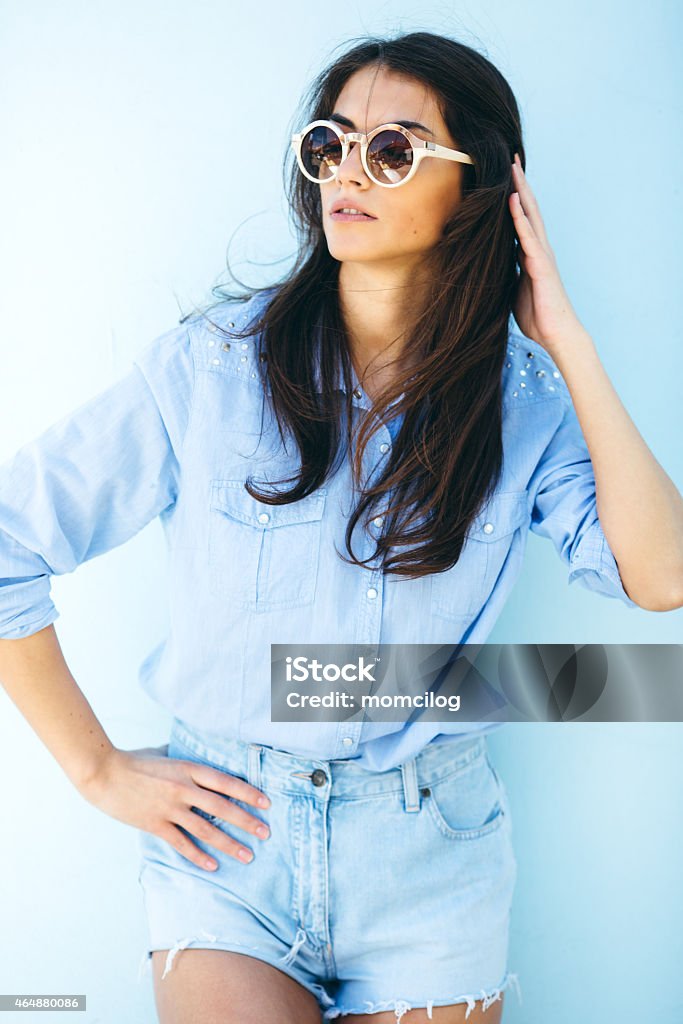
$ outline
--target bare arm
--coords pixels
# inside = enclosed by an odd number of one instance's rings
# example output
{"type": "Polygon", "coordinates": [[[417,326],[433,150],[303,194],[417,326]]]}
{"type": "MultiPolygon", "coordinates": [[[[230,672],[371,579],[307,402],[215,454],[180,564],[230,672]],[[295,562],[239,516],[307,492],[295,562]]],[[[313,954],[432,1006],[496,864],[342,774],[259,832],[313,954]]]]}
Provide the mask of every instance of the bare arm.
{"type": "Polygon", "coordinates": [[[128,751],[118,749],[110,741],[67,666],[53,624],[31,635],[16,639],[0,638],[0,684],[84,798],[106,813],[127,824],[159,835],[190,861],[204,868],[215,869],[216,861],[206,856],[177,825],[234,858],[251,859],[252,851],[192,811],[193,806],[232,822],[252,835],[263,822],[224,797],[231,797],[256,806],[263,793],[238,777],[212,767],[159,755],[156,748],[128,751]]]}
{"type": "Polygon", "coordinates": [[[50,625],[32,635],[18,639],[0,639],[0,681],[8,695],[79,791],[84,791],[107,756],[114,748],[69,669],[58,640],[54,625],[50,625]]]}
{"type": "Polygon", "coordinates": [[[521,271],[513,313],[523,333],[543,346],[556,364],[568,388],[594,470],[598,518],[628,597],[642,608],[653,611],[666,611],[683,607],[683,496],[650,450],[621,401],[602,364],[593,340],[577,315],[563,285],[537,200],[524,172],[519,154],[515,154],[512,170],[514,192],[509,196],[509,206],[521,247],[519,254],[521,271]]]}
{"type": "Polygon", "coordinates": [[[553,357],[569,389],[594,468],[599,518],[609,545],[615,556],[624,585],[630,597],[644,608],[655,611],[672,610],[683,606],[683,497],[650,450],[621,402],[601,362],[592,339],[586,331],[578,331],[553,350],[553,357]]]}

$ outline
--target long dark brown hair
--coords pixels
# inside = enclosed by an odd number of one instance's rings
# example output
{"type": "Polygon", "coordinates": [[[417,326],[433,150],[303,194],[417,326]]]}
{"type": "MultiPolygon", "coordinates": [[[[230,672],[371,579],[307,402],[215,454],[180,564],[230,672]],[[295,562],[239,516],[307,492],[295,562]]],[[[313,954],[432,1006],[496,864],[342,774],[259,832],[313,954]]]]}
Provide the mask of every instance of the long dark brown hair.
{"type": "Polygon", "coordinates": [[[320,187],[302,174],[289,147],[284,160],[285,186],[299,243],[295,265],[280,282],[234,295],[217,286],[211,290],[220,300],[245,300],[272,289],[259,316],[241,333],[231,328],[229,338],[260,334],[261,370],[281,436],[289,431],[301,456],[298,474],[276,483],[294,483],[289,491],[260,492],[250,482],[245,485],[251,495],[272,505],[294,502],[317,490],[336,470],[338,456],[349,453],[357,502],[346,527],[345,542],[349,562],[364,566],[378,558],[384,572],[412,578],[449,569],[457,562],[470,523],[496,488],[502,469],[502,370],[508,339],[509,321],[518,282],[518,243],[508,203],[513,186],[511,167],[515,151],[525,165],[519,109],[509,84],[493,64],[474,49],[446,36],[420,31],[389,38],[363,38],[314,79],[293,122],[292,130],[329,115],[348,77],[365,67],[385,68],[417,80],[433,91],[455,145],[473,158],[475,165],[462,165],[462,199],[430,254],[430,291],[403,343],[413,362],[397,373],[394,383],[374,399],[374,407],[355,428],[351,400],[351,362],[337,285],[340,263],[330,255],[323,228],[320,187]],[[363,452],[393,403],[392,415],[403,413],[403,421],[381,474],[364,487],[363,452]],[[365,524],[381,510],[385,526],[371,558],[359,560],[352,551],[352,533],[361,516],[365,524]],[[346,392],[335,391],[338,370],[342,371],[346,392]],[[316,391],[316,364],[322,388],[316,391]]]}

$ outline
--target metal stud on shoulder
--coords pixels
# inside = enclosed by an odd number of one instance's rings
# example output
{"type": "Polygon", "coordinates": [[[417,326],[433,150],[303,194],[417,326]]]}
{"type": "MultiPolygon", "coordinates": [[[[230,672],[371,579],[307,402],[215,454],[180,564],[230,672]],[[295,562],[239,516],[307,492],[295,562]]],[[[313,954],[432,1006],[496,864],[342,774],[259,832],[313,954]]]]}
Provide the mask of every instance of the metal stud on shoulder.
{"type": "MultiPolygon", "coordinates": [[[[513,347],[508,347],[507,352],[508,356],[512,356],[514,360],[509,360],[505,362],[505,369],[508,370],[513,367],[515,355],[521,357],[524,351],[517,341],[509,343],[513,347]]],[[[556,379],[561,379],[561,375],[559,371],[555,369],[551,371],[539,367],[539,368],[533,371],[534,376],[542,382],[552,371],[552,376],[556,379]]],[[[526,351],[526,361],[523,365],[518,371],[520,377],[527,377],[527,371],[534,365],[529,361],[535,358],[536,353],[530,350],[526,351]]],[[[522,391],[516,389],[512,391],[512,397],[525,397],[534,395],[534,391],[527,388],[527,384],[523,381],[518,381],[518,388],[525,389],[522,391]]],[[[548,384],[539,393],[543,390],[547,392],[554,392],[558,389],[552,384],[548,384]]]]}

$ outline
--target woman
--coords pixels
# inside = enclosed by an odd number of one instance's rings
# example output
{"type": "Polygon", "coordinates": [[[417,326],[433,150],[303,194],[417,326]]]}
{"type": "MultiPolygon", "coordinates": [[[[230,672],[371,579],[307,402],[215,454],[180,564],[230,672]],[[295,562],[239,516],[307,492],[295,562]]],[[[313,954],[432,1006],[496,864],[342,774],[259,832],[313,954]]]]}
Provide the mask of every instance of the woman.
{"type": "Polygon", "coordinates": [[[485,738],[496,722],[271,721],[270,644],[483,643],[520,571],[527,528],[551,540],[576,580],[635,609],[679,606],[670,542],[681,516],[681,499],[626,415],[563,289],[536,202],[524,175],[520,118],[510,87],[487,59],[452,39],[420,32],[356,45],[319,75],[293,138],[292,208],[301,234],[299,261],[285,280],[242,301],[230,297],[149,343],[126,376],[18,452],[0,477],[1,613],[0,675],[7,690],[87,800],[140,832],[143,886],[157,1009],[162,1023],[365,1021],[500,1022],[504,992],[517,978],[507,970],[508,928],[516,871],[508,795],[489,758],[485,738]],[[172,630],[141,666],[141,685],[174,716],[168,747],[128,751],[114,748],[67,669],[52,624],[59,615],[49,596],[49,579],[127,540],[158,514],[169,542],[172,630]],[[597,514],[595,455],[609,543],[597,514]],[[639,518],[620,507],[627,479],[639,518]]]}

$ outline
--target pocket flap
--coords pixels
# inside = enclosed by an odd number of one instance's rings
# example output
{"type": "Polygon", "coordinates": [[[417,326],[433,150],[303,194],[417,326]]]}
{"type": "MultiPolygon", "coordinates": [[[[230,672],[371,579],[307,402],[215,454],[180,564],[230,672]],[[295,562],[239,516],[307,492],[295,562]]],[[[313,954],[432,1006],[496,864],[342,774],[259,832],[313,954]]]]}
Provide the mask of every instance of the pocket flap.
{"type": "Polygon", "coordinates": [[[493,543],[512,533],[525,523],[530,522],[530,514],[528,510],[528,500],[526,491],[510,491],[495,494],[484,509],[478,513],[472,523],[468,538],[487,543],[493,543]]]}
{"type": "Polygon", "coordinates": [[[271,505],[254,498],[244,489],[245,480],[213,480],[211,486],[211,507],[230,516],[239,521],[257,528],[270,528],[321,520],[323,514],[327,489],[321,487],[315,492],[295,502],[281,505],[271,505]]]}

